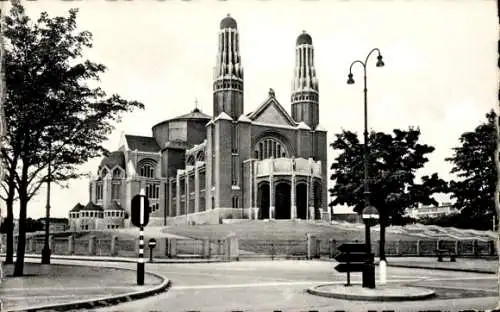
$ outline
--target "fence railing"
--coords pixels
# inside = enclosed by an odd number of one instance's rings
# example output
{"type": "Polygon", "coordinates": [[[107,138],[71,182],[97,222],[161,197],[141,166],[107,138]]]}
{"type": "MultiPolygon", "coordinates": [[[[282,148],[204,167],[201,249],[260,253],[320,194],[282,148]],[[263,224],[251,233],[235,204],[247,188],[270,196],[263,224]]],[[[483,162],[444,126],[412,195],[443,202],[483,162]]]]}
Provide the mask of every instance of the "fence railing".
{"type": "MultiPolygon", "coordinates": [[[[353,241],[347,241],[331,239],[319,239],[309,233],[304,239],[286,240],[273,240],[239,239],[233,236],[217,240],[204,239],[166,238],[157,238],[157,245],[153,254],[155,258],[181,258],[185,257],[202,258],[215,258],[228,260],[239,259],[240,255],[244,257],[261,256],[296,258],[311,258],[328,257],[332,258],[339,253],[338,247],[344,243],[353,243],[353,241]]],[[[497,256],[495,241],[471,240],[429,240],[397,241],[385,241],[385,254],[389,257],[402,257],[435,256],[437,249],[449,249],[459,257],[480,257],[497,256]]],[[[109,238],[98,238],[94,236],[77,238],[73,236],[65,237],[51,237],[49,243],[52,253],[56,255],[114,256],[125,257],[136,257],[138,252],[138,240],[120,238],[116,236],[109,238]]],[[[41,253],[45,241],[42,237],[28,237],[26,245],[26,253],[41,253]]],[[[380,256],[379,242],[375,240],[372,244],[372,251],[376,256],[380,256]]],[[[15,238],[14,249],[18,246],[15,238]]],[[[146,254],[150,253],[146,246],[146,254]]]]}
{"type": "MultiPolygon", "coordinates": [[[[138,255],[139,244],[138,240],[130,239],[125,239],[114,236],[110,238],[100,238],[93,236],[82,238],[77,238],[73,236],[63,237],[56,237],[50,236],[49,243],[52,254],[59,255],[105,256],[134,257],[138,255]]],[[[153,252],[154,258],[178,258],[182,257],[201,258],[219,258],[228,260],[238,258],[238,254],[234,252],[234,237],[228,237],[220,240],[213,240],[205,239],[201,240],[193,239],[163,238],[157,238],[157,244],[153,252]]],[[[26,253],[30,253],[41,254],[44,244],[44,238],[40,237],[28,237],[26,240],[26,253]]],[[[17,237],[14,242],[14,252],[17,248],[17,237]]],[[[147,246],[146,246],[146,257],[150,254],[147,246]]]]}
{"type": "MultiPolygon", "coordinates": [[[[436,249],[448,249],[455,253],[458,257],[475,257],[496,256],[497,252],[494,241],[468,240],[417,240],[415,241],[386,241],[385,246],[385,254],[389,257],[436,256],[436,249]]],[[[321,254],[327,254],[332,258],[339,252],[337,249],[341,244],[349,242],[347,241],[338,241],[331,238],[328,242],[328,249],[324,248],[324,244],[321,244],[321,254]]],[[[376,256],[380,256],[379,241],[372,243],[372,251],[376,256]]]]}

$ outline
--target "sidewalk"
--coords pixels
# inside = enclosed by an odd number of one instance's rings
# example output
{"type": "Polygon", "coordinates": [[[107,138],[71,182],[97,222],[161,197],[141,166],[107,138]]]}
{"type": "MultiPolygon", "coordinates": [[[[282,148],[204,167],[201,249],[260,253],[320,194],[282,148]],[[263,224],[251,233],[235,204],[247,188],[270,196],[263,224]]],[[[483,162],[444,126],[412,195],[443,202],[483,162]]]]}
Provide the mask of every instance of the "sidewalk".
{"type": "Polygon", "coordinates": [[[57,307],[64,310],[77,309],[90,309],[97,306],[102,306],[114,303],[123,302],[145,297],[165,290],[169,284],[168,280],[160,276],[149,273],[145,274],[144,286],[136,286],[136,271],[115,268],[111,268],[53,264],[49,265],[42,265],[38,263],[29,263],[28,259],[24,269],[25,277],[12,277],[13,265],[4,266],[6,278],[4,279],[0,288],[0,299],[3,305],[2,311],[33,311],[57,307]]]}
{"type": "MultiPolygon", "coordinates": [[[[455,262],[450,262],[448,258],[442,262],[438,262],[436,257],[387,257],[387,265],[394,267],[417,268],[444,270],[467,272],[477,273],[496,274],[498,271],[499,260],[493,260],[469,258],[457,258],[455,262]]],[[[376,261],[377,265],[378,261],[376,261]]]]}

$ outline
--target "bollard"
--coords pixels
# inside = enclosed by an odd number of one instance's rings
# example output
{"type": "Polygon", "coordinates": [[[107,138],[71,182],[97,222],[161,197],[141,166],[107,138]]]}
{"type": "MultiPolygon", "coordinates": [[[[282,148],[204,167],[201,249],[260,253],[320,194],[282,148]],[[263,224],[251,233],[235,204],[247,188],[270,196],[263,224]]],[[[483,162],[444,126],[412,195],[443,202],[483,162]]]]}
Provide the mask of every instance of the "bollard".
{"type": "Polygon", "coordinates": [[[153,249],[155,248],[157,244],[155,239],[154,238],[150,238],[152,239],[149,239],[148,246],[150,250],[150,257],[149,262],[153,263],[153,249]]]}
{"type": "Polygon", "coordinates": [[[387,267],[386,262],[385,260],[381,260],[379,264],[380,276],[380,282],[378,282],[382,285],[385,285],[387,281],[387,267]]]}

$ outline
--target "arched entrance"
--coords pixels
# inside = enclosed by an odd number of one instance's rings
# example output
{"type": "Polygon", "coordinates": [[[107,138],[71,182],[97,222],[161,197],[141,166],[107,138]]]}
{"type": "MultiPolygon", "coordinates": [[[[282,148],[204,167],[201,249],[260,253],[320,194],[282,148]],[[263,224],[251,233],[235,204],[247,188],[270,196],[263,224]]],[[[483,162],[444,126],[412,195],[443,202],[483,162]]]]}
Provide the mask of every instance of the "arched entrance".
{"type": "Polygon", "coordinates": [[[269,219],[270,196],[269,187],[269,183],[267,182],[263,182],[258,185],[257,203],[259,208],[258,215],[258,219],[269,219]]]}
{"type": "Polygon", "coordinates": [[[297,217],[299,219],[307,219],[307,186],[305,183],[301,183],[296,185],[296,197],[297,217]]]}
{"type": "Polygon", "coordinates": [[[322,196],[322,190],[321,183],[317,182],[315,182],[313,183],[314,193],[314,213],[315,219],[321,219],[321,209],[320,209],[322,201],[321,202],[322,196]]]}
{"type": "Polygon", "coordinates": [[[290,198],[291,194],[291,187],[289,183],[285,182],[281,182],[276,184],[275,191],[275,219],[291,219],[291,202],[290,198]]]}

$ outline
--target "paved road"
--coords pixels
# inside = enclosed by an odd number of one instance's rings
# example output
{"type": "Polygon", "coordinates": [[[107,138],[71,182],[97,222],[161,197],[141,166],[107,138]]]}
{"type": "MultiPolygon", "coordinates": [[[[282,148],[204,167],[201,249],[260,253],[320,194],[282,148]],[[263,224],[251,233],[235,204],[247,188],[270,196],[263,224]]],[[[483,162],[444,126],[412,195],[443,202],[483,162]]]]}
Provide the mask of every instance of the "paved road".
{"type": "MultiPolygon", "coordinates": [[[[341,284],[345,282],[345,274],[333,273],[334,263],[317,261],[243,261],[241,262],[205,264],[147,264],[147,270],[165,275],[173,282],[171,289],[166,293],[140,300],[111,307],[99,309],[94,311],[223,311],[239,310],[252,311],[302,311],[316,309],[320,311],[344,310],[355,311],[379,310],[416,311],[430,309],[451,311],[467,309],[492,309],[497,301],[496,275],[418,269],[396,268],[388,267],[389,282],[415,285],[435,289],[439,297],[430,300],[409,302],[392,302],[382,303],[339,300],[311,295],[305,292],[306,288],[323,283],[337,282],[341,284]]],[[[116,266],[133,268],[135,264],[123,263],[115,263],[116,266]]],[[[352,282],[360,282],[360,275],[353,274],[352,282]]],[[[110,265],[105,263],[93,262],[92,265],[110,265]]]]}

